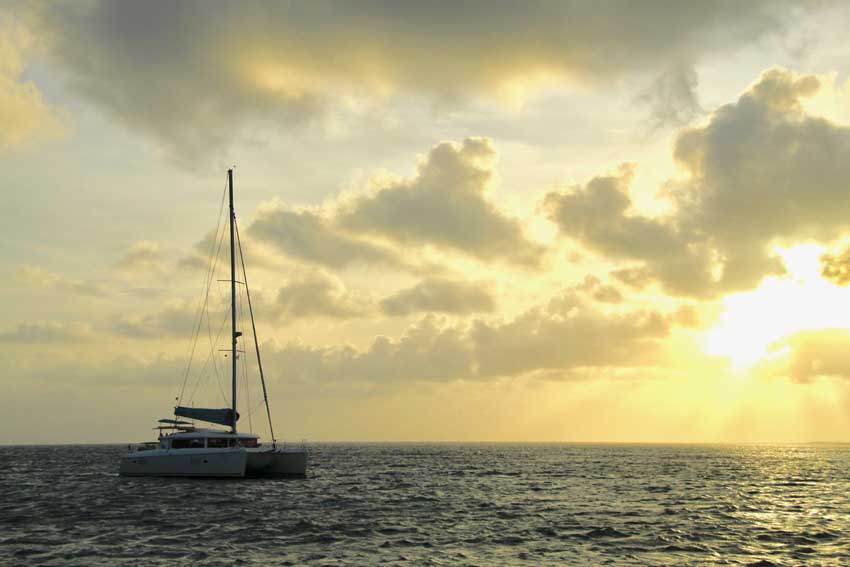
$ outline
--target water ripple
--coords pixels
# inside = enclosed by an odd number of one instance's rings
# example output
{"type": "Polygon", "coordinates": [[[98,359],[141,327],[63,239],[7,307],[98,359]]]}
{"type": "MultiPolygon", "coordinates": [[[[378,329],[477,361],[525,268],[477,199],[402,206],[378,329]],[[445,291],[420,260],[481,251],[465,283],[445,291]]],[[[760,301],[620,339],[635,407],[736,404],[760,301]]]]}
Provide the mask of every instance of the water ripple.
{"type": "Polygon", "coordinates": [[[255,566],[278,565],[430,565],[473,566],[545,565],[725,565],[729,566],[850,565],[850,447],[813,445],[786,446],[532,445],[327,444],[313,447],[308,479],[270,480],[125,479],[115,474],[123,446],[0,447],[0,565],[89,566],[144,565],[255,566]]]}

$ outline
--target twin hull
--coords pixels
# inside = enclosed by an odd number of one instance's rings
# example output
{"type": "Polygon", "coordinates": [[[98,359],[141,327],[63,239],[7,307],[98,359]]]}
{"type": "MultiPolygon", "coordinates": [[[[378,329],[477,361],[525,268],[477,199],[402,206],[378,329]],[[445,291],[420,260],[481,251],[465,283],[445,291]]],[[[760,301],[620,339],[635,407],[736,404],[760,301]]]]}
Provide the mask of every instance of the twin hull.
{"type": "Polygon", "coordinates": [[[199,449],[154,450],[133,452],[123,457],[118,474],[125,476],[169,476],[239,478],[247,476],[278,475],[305,475],[307,466],[307,450],[253,449],[238,448],[230,449],[199,449]]]}

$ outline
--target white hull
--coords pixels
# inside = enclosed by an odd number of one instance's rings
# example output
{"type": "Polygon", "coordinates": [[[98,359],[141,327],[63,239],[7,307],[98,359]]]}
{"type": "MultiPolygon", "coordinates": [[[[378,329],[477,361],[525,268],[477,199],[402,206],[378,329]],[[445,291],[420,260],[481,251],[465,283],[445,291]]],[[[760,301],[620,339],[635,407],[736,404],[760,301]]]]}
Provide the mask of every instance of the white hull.
{"type": "Polygon", "coordinates": [[[241,478],[246,476],[283,475],[306,476],[308,452],[304,449],[250,449],[240,448],[218,449],[200,449],[184,449],[137,451],[128,454],[122,459],[119,474],[123,476],[161,476],[227,478],[241,478]]]}
{"type": "Polygon", "coordinates": [[[126,455],[121,462],[119,474],[123,476],[168,476],[237,478],[244,477],[248,458],[246,449],[237,448],[233,449],[192,449],[137,451],[126,455]]]}

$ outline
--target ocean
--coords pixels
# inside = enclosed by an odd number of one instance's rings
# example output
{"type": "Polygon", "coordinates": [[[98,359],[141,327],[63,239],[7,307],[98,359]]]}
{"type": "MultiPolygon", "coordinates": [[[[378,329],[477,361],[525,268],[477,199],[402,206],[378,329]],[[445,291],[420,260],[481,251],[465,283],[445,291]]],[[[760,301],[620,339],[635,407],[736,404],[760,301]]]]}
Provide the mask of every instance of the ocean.
{"type": "Polygon", "coordinates": [[[463,566],[626,565],[748,565],[753,566],[850,565],[850,445],[744,445],[440,444],[312,444],[308,478],[299,479],[198,480],[118,477],[117,468],[126,446],[0,446],[0,565],[105,566],[451,565],[463,566]]]}

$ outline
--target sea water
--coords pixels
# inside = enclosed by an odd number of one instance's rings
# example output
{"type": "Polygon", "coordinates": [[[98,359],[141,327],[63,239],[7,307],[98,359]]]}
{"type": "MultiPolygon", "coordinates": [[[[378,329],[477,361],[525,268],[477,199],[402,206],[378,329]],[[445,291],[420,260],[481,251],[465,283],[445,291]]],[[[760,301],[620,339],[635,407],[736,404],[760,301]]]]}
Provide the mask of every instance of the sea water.
{"type": "Polygon", "coordinates": [[[308,478],[225,480],[122,478],[116,474],[125,446],[0,446],[0,565],[126,566],[423,565],[499,566],[504,565],[850,565],[850,447],[834,445],[697,446],[675,445],[491,444],[313,444],[308,478]]]}

